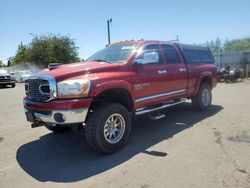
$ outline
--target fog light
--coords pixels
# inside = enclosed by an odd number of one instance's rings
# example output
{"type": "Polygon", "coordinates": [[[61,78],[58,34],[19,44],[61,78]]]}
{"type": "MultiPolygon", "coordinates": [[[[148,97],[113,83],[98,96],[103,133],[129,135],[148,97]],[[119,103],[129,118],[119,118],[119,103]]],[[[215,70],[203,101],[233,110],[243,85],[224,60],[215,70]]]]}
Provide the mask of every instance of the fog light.
{"type": "Polygon", "coordinates": [[[56,122],[61,123],[65,122],[65,118],[63,114],[59,113],[55,113],[54,116],[54,118],[56,122]]]}

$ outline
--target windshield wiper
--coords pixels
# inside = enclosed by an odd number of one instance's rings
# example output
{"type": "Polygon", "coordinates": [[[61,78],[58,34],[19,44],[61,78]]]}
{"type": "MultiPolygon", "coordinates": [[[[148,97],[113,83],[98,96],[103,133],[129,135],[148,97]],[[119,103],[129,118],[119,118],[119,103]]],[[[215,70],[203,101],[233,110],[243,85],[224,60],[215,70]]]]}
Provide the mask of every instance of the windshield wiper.
{"type": "Polygon", "coordinates": [[[96,59],[92,61],[103,62],[104,62],[112,64],[112,62],[106,60],[100,59],[96,59]]]}

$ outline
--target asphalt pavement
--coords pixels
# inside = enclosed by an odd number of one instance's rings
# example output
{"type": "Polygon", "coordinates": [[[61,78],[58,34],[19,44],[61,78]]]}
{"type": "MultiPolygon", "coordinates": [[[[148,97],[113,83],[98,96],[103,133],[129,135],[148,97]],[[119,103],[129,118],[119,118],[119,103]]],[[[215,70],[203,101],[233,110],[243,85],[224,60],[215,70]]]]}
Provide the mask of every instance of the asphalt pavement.
{"type": "Polygon", "coordinates": [[[152,121],[143,116],[137,117],[133,123],[132,133],[128,144],[120,151],[111,155],[103,155],[95,152],[88,147],[83,133],[75,131],[61,134],[55,134],[42,127],[32,129],[26,120],[23,111],[22,100],[24,93],[24,84],[17,84],[16,88],[0,88],[0,188],[29,187],[91,187],[96,188],[115,187],[133,187],[146,188],[155,187],[204,188],[241,187],[250,188],[250,80],[245,80],[244,82],[231,84],[219,84],[213,91],[213,104],[209,112],[197,112],[192,109],[190,102],[164,110],[166,117],[157,121],[152,121]]]}

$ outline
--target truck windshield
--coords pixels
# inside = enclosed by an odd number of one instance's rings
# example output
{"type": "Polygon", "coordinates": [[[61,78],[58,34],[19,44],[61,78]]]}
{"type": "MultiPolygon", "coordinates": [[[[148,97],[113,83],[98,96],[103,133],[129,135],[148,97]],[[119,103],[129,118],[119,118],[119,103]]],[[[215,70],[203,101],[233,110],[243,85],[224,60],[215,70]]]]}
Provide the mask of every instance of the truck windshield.
{"type": "Polygon", "coordinates": [[[134,49],[136,45],[136,43],[123,43],[119,44],[115,44],[105,48],[97,52],[85,61],[95,61],[111,63],[122,63],[126,61],[134,49]]]}

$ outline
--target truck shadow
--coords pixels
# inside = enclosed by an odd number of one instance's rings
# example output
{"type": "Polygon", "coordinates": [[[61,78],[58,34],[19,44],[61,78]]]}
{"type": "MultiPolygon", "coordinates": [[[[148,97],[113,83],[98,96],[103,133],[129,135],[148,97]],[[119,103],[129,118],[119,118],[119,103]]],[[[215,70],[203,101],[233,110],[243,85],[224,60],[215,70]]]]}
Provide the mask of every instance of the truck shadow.
{"type": "Polygon", "coordinates": [[[194,112],[189,102],[181,105],[165,110],[167,118],[156,121],[151,121],[142,116],[135,119],[130,139],[127,145],[120,151],[111,155],[104,155],[95,152],[88,147],[83,134],[78,132],[72,131],[70,133],[58,134],[50,133],[41,137],[37,140],[32,141],[23,145],[17,150],[16,157],[17,161],[24,171],[39,181],[44,182],[48,181],[57,182],[73,182],[82,180],[93,176],[111,169],[125,162],[142,151],[146,155],[152,155],[156,157],[167,157],[168,153],[167,148],[164,148],[164,151],[149,151],[147,149],[164,140],[169,139],[180,132],[193,126],[198,122],[214,115],[223,109],[223,107],[218,105],[213,105],[208,112],[194,112]]]}

